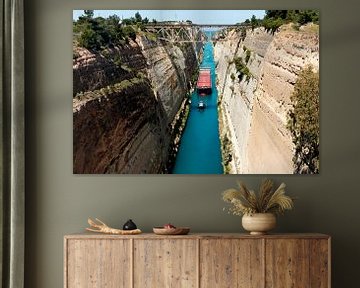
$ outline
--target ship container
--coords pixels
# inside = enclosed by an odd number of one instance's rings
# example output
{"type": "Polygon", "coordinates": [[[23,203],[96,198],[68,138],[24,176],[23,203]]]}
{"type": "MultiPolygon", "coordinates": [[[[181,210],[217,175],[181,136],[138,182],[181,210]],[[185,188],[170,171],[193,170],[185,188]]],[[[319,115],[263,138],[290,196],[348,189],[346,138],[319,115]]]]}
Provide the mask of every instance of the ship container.
{"type": "Polygon", "coordinates": [[[200,68],[197,84],[197,87],[196,87],[199,94],[199,95],[204,96],[210,94],[211,94],[212,90],[211,76],[211,72],[210,68],[200,68]]]}

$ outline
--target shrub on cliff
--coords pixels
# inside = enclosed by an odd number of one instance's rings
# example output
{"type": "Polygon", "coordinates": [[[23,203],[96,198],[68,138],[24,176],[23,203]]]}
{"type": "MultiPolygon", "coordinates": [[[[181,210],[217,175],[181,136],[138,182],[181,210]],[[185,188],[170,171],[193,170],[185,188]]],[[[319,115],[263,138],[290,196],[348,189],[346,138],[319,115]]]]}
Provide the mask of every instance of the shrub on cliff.
{"type": "Polygon", "coordinates": [[[287,23],[292,23],[296,24],[303,25],[310,22],[317,24],[319,23],[319,11],[315,10],[266,10],[264,19],[262,21],[262,25],[266,30],[272,32],[270,33],[275,33],[280,26],[287,23]]]}
{"type": "Polygon", "coordinates": [[[263,20],[262,23],[266,31],[271,32],[273,34],[277,31],[279,27],[285,23],[285,21],[283,19],[279,18],[268,18],[263,20]]]}
{"type": "Polygon", "coordinates": [[[248,63],[251,55],[251,51],[247,49],[246,48],[246,52],[245,63],[248,63]]]}
{"type": "Polygon", "coordinates": [[[120,17],[116,15],[109,16],[108,18],[99,17],[93,18],[93,10],[85,10],[83,16],[80,16],[78,20],[73,22],[74,40],[77,41],[78,45],[92,50],[98,50],[109,47],[111,48],[116,45],[122,45],[130,39],[135,40],[137,31],[143,30],[144,25],[149,22],[148,18],[143,19],[139,13],[137,12],[134,17],[127,19],[120,19],[120,17]]]}
{"type": "Polygon", "coordinates": [[[233,59],[233,63],[235,63],[235,67],[238,73],[239,72],[245,67],[243,66],[245,66],[243,62],[241,57],[236,57],[233,59]]]}
{"type": "Polygon", "coordinates": [[[127,39],[127,37],[135,41],[136,37],[136,33],[133,27],[131,26],[127,26],[123,28],[124,35],[127,39]]]}
{"type": "Polygon", "coordinates": [[[319,11],[313,10],[300,10],[297,16],[297,22],[301,25],[303,25],[310,22],[317,24],[319,23],[319,11]]]}
{"type": "Polygon", "coordinates": [[[101,42],[100,35],[98,34],[92,29],[88,27],[82,31],[82,32],[78,40],[78,44],[82,47],[84,47],[88,49],[96,49],[100,48],[101,44],[101,42]]]}
{"type": "Polygon", "coordinates": [[[288,114],[288,124],[287,126],[291,133],[293,142],[295,147],[295,151],[293,159],[294,165],[294,173],[309,174],[319,173],[319,73],[312,72],[312,67],[308,66],[301,71],[295,84],[293,93],[291,97],[292,107],[288,114]]]}
{"type": "Polygon", "coordinates": [[[252,75],[247,66],[243,62],[242,58],[240,57],[235,57],[233,60],[234,65],[235,63],[235,67],[238,74],[238,78],[240,82],[243,78],[245,74],[246,77],[246,81],[249,81],[252,76],[252,75]]]}
{"type": "Polygon", "coordinates": [[[232,160],[232,145],[230,140],[227,134],[225,134],[222,138],[221,140],[222,144],[222,162],[225,174],[229,174],[231,167],[230,163],[232,160]]]}
{"type": "Polygon", "coordinates": [[[243,27],[241,29],[241,35],[240,36],[243,41],[244,41],[246,37],[246,32],[247,34],[246,29],[247,28],[243,27]]]}

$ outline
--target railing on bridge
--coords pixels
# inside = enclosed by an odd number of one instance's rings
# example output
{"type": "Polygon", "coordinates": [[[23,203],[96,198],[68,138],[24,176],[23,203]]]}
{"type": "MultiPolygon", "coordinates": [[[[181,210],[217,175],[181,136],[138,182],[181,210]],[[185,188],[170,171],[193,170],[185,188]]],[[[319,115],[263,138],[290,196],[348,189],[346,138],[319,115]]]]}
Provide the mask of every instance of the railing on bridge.
{"type": "Polygon", "coordinates": [[[184,43],[189,42],[203,42],[208,41],[207,36],[203,33],[203,29],[210,28],[225,28],[229,29],[240,28],[248,28],[252,26],[248,24],[195,24],[183,22],[177,22],[175,23],[168,23],[146,24],[144,27],[145,31],[153,33],[157,35],[159,39],[164,40],[170,42],[184,43]]]}
{"type": "Polygon", "coordinates": [[[190,24],[185,22],[167,23],[165,22],[163,23],[155,23],[157,24],[152,23],[146,24],[145,27],[152,27],[157,28],[164,27],[171,28],[188,27],[211,28],[232,28],[247,27],[251,27],[251,24],[242,23],[240,24],[193,24],[195,23],[190,24]]]}

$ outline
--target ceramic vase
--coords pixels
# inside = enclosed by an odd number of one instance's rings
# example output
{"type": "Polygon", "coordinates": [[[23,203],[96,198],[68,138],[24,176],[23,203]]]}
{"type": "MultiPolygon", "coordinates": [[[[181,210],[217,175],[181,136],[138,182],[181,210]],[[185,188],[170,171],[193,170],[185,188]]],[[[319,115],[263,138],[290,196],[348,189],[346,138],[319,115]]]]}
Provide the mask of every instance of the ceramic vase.
{"type": "Polygon", "coordinates": [[[254,213],[256,214],[248,215],[243,215],[242,220],[242,225],[245,230],[249,231],[251,235],[262,235],[275,228],[276,224],[276,218],[274,214],[270,213],[254,213]]]}

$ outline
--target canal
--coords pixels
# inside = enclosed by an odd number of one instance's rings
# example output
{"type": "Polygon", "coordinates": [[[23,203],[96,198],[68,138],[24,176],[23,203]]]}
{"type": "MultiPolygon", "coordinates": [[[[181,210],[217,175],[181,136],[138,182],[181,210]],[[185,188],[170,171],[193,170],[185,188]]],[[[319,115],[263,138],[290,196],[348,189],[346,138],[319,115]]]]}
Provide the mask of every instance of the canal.
{"type": "Polygon", "coordinates": [[[212,80],[212,94],[205,96],[200,96],[195,90],[191,96],[191,104],[190,111],[186,125],[181,140],[173,171],[174,174],[223,174],[219,135],[218,122],[217,100],[218,96],[216,86],[215,63],[213,53],[213,46],[212,42],[206,42],[204,46],[204,51],[203,60],[200,67],[210,67],[212,80]],[[207,107],[203,110],[199,112],[198,105],[199,101],[203,101],[207,107]]]}

